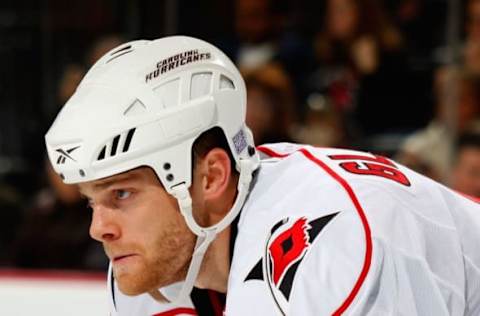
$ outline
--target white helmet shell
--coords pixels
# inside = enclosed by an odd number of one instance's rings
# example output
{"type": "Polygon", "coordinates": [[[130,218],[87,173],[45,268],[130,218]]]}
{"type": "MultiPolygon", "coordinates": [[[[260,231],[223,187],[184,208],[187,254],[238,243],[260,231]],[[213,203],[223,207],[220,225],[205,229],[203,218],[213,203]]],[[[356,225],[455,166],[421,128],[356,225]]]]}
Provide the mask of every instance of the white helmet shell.
{"type": "Polygon", "coordinates": [[[205,41],[183,36],[173,36],[152,41],[140,40],[124,44],[110,51],[95,63],[61,111],[46,135],[48,155],[55,171],[69,184],[95,180],[118,174],[142,166],[149,166],[154,170],[169,193],[173,193],[172,188],[180,184],[191,185],[192,144],[200,134],[214,127],[220,127],[224,132],[238,170],[241,160],[250,160],[258,166],[258,157],[254,150],[253,136],[245,124],[246,106],[246,91],[244,81],[233,63],[218,49],[205,41]]]}

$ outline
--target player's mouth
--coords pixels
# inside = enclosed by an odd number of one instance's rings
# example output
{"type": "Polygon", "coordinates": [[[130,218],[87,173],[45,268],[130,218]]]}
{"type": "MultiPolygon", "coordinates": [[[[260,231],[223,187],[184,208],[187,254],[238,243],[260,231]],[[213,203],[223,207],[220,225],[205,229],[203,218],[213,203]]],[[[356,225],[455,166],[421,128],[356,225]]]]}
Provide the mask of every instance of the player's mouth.
{"type": "Polygon", "coordinates": [[[116,263],[124,262],[133,257],[138,256],[135,254],[125,254],[127,255],[122,255],[116,256],[113,258],[113,262],[116,263]]]}

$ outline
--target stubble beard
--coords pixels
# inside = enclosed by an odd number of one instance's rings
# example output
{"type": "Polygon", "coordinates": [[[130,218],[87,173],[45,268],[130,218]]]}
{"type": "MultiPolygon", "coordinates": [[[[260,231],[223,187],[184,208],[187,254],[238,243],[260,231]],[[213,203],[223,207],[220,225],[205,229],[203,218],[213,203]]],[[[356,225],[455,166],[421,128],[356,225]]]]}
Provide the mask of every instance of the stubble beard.
{"type": "Polygon", "coordinates": [[[127,295],[132,296],[155,291],[158,289],[184,280],[186,276],[191,259],[196,239],[193,234],[185,234],[185,232],[173,231],[175,232],[166,233],[159,235],[153,243],[151,249],[144,250],[139,245],[135,245],[132,249],[142,249],[141,253],[142,255],[131,267],[117,271],[113,269],[115,278],[121,292],[127,295]]]}

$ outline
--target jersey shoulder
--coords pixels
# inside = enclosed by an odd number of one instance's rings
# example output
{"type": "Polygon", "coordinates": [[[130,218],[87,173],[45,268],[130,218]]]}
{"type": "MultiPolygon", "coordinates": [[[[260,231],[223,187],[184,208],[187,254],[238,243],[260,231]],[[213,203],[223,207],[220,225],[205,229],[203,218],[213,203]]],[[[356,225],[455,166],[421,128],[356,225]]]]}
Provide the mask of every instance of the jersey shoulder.
{"type": "MultiPolygon", "coordinates": [[[[352,189],[361,190],[361,185],[355,189],[356,184],[365,183],[368,187],[371,183],[373,191],[377,188],[395,193],[400,192],[408,193],[411,196],[419,196],[425,193],[425,189],[438,190],[439,184],[388,158],[383,156],[371,153],[347,149],[329,148],[319,148],[308,145],[303,145],[287,143],[262,145],[257,148],[262,154],[262,161],[266,163],[285,160],[298,167],[304,165],[308,165],[310,170],[317,169],[321,171],[325,178],[329,178],[334,180],[343,186],[350,185],[352,189]]],[[[283,169],[279,165],[279,169],[283,169]]]]}

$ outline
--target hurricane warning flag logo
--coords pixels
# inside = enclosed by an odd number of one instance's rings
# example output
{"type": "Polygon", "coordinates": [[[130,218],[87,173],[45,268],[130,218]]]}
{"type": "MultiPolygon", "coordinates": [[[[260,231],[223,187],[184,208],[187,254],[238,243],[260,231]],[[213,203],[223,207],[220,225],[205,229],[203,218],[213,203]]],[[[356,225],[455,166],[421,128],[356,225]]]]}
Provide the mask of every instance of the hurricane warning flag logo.
{"type": "Polygon", "coordinates": [[[338,212],[311,220],[302,217],[293,221],[289,218],[284,219],[275,224],[271,230],[268,238],[264,255],[250,271],[244,281],[259,280],[266,282],[269,287],[277,305],[282,312],[286,311],[296,273],[303,259],[310,249],[312,244],[322,230],[339,212],[338,212]]]}

